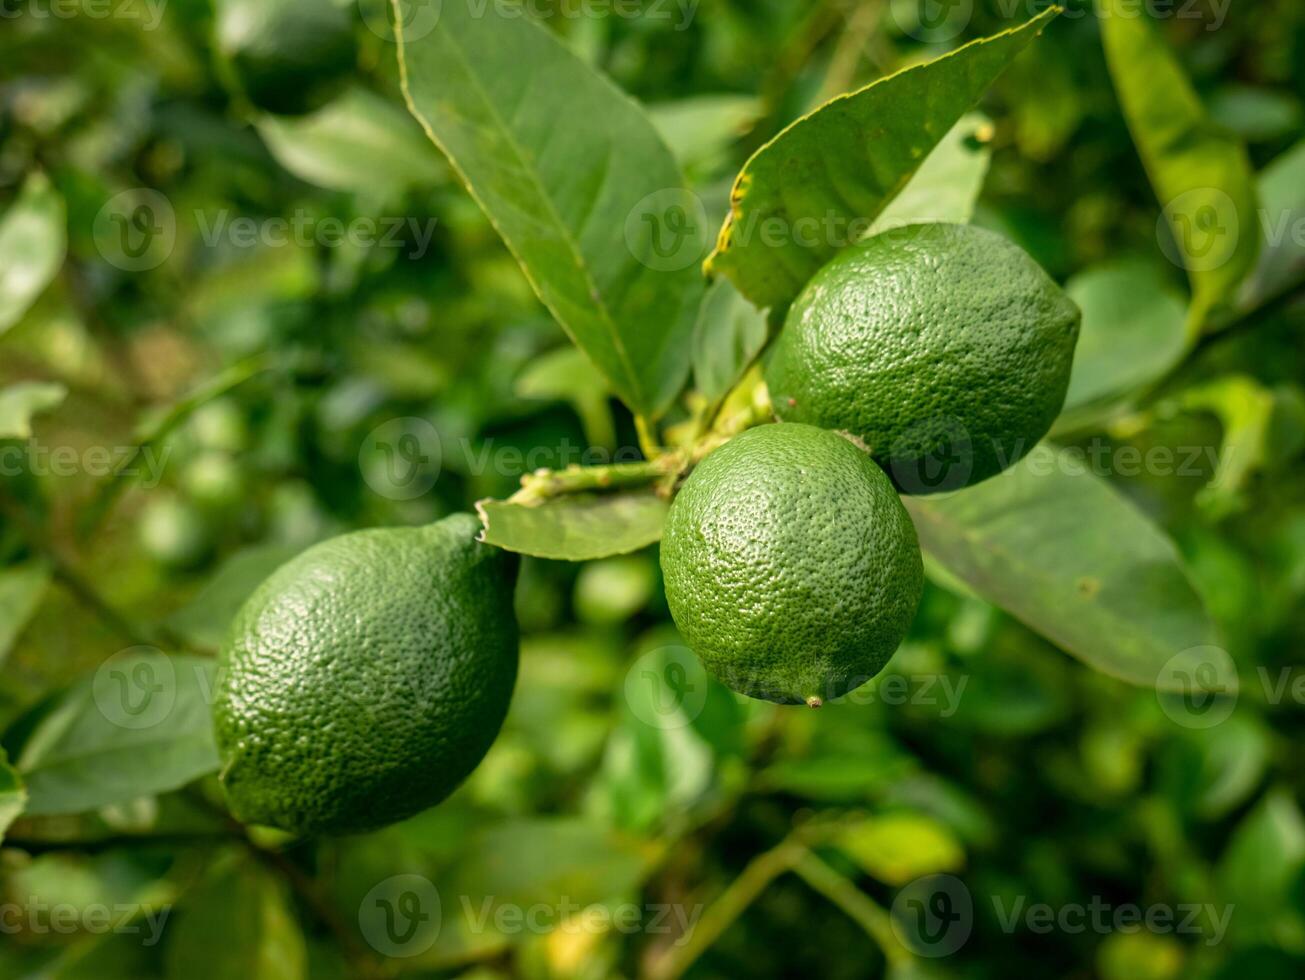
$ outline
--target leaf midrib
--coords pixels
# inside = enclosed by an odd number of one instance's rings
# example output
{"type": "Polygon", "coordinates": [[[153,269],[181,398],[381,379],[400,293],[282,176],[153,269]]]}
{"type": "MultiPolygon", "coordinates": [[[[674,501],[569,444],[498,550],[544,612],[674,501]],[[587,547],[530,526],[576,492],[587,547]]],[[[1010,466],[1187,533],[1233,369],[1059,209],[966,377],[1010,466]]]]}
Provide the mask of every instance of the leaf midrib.
{"type": "MultiPolygon", "coordinates": [[[[437,28],[446,38],[521,167],[538,193],[569,251],[599,311],[602,325],[606,327],[633,394],[641,409],[650,409],[649,401],[607,303],[606,297],[591,274],[579,246],[544,187],[539,181],[535,168],[530,166],[514,135],[472,68],[465,54],[450,32],[442,28],[437,28]]],[[[561,325],[570,332],[570,326],[550,301],[544,298],[546,294],[516,250],[508,236],[502,234],[499,224],[484,203],[461,164],[449,153],[426,117],[417,106],[411,91],[404,38],[401,20],[396,20],[396,32],[402,89],[409,109],[418,120],[429,138],[441,151],[462,180],[468,191],[509,246],[530,283],[561,325]]]]}
{"type": "MultiPolygon", "coordinates": [[[[937,527],[947,529],[971,545],[1005,560],[1023,576],[1032,577],[1030,571],[1034,566],[1025,563],[1015,553],[1001,547],[990,539],[982,536],[971,526],[947,517],[943,512],[925,502],[920,502],[915,509],[937,527]]],[[[1094,661],[1087,661],[1095,669],[1132,685],[1143,686],[1142,682],[1116,669],[1110,669],[1094,661]]],[[[1095,609],[1107,623],[1114,625],[1131,622],[1127,617],[1113,613],[1108,607],[1097,604],[1095,609]]],[[[1042,628],[1034,625],[1024,616],[1011,610],[1012,614],[1041,634],[1042,628]]],[[[1078,659],[1086,660],[1080,648],[1068,651],[1078,659]]]]}

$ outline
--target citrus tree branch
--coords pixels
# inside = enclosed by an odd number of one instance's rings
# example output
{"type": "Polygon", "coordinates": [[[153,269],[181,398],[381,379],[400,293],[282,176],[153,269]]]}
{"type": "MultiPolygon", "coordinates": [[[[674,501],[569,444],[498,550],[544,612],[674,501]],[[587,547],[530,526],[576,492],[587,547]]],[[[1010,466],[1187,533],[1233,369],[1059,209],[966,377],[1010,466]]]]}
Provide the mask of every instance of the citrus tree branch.
{"type": "Polygon", "coordinates": [[[845,876],[832,867],[814,852],[798,844],[799,850],[791,870],[813,889],[839,908],[862,928],[880,948],[889,962],[896,965],[910,961],[913,955],[901,944],[892,929],[889,914],[845,876]]]}
{"type": "Polygon", "coordinates": [[[739,917],[764,891],[771,882],[793,867],[793,863],[805,849],[791,836],[774,848],[753,859],[706,911],[689,934],[687,941],[669,952],[647,972],[651,980],[678,980],[694,963],[739,917]]]}
{"type": "Polygon", "coordinates": [[[509,498],[509,502],[528,505],[534,505],[565,494],[645,486],[656,482],[682,468],[683,460],[678,454],[668,453],[660,456],[655,460],[584,467],[573,465],[561,470],[540,469],[521,477],[522,488],[509,498]]]}

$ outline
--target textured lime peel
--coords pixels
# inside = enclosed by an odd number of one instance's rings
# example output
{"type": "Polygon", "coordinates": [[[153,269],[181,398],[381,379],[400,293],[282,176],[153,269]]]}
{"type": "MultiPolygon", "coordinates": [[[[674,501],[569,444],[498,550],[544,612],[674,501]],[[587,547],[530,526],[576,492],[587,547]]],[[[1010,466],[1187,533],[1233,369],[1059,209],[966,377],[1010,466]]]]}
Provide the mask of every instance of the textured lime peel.
{"type": "Polygon", "coordinates": [[[821,269],[792,306],[764,374],[778,416],[841,431],[867,449],[903,491],[914,494],[956,490],[994,476],[1026,455],[1044,436],[1060,412],[1068,386],[1080,322],[1079,309],[1025,252],[995,233],[965,225],[929,224],[895,228],[846,250],[821,269]]]}
{"type": "Polygon", "coordinates": [[[362,530],[320,543],[280,568],[254,593],[238,615],[224,651],[214,712],[216,738],[223,761],[221,777],[233,813],[244,822],[270,825],[298,833],[363,831],[401,820],[443,800],[469,775],[490,747],[507,712],[517,670],[518,636],[512,601],[517,556],[476,542],[479,521],[460,513],[427,527],[362,530]]]}
{"type": "Polygon", "coordinates": [[[914,616],[922,592],[922,561],[912,521],[885,475],[865,453],[839,435],[804,424],[772,424],[745,431],[706,458],[690,476],[673,505],[664,531],[661,555],[668,604],[681,633],[707,666],[735,691],[766,700],[817,707],[856,688],[880,672],[902,640],[914,616]]]}

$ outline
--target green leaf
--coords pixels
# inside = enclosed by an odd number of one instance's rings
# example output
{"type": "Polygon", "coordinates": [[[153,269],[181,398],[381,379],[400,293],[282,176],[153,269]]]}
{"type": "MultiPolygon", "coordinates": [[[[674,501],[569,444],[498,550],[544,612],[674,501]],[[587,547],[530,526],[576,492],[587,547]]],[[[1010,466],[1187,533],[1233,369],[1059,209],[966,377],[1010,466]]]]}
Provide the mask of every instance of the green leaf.
{"type": "Polygon", "coordinates": [[[1185,946],[1173,936],[1143,932],[1121,932],[1108,933],[1102,940],[1097,952],[1097,968],[1101,980],[1177,980],[1184,975],[1185,946]]]}
{"type": "Polygon", "coordinates": [[[1240,139],[1211,122],[1179,63],[1146,15],[1127,0],[1098,0],[1103,41],[1111,75],[1128,125],[1174,239],[1162,242],[1172,260],[1187,270],[1193,293],[1188,325],[1193,334],[1203,330],[1211,313],[1234,297],[1236,289],[1255,264],[1259,246],[1256,199],[1249,159],[1240,139]]]}
{"type": "Polygon", "coordinates": [[[960,870],[965,862],[965,853],[961,844],[947,827],[932,817],[922,813],[904,811],[878,816],[868,816],[841,828],[834,842],[868,874],[891,886],[899,887],[921,876],[960,870]]]}
{"type": "Polygon", "coordinates": [[[1292,910],[1288,898],[1292,884],[1305,866],[1305,820],[1290,791],[1278,786],[1270,790],[1256,807],[1243,818],[1233,834],[1216,870],[1220,899],[1237,909],[1230,926],[1240,946],[1259,942],[1274,945],[1280,942],[1285,919],[1294,917],[1299,928],[1299,915],[1292,910]]]}
{"type": "Polygon", "coordinates": [[[2,842],[7,829],[25,808],[27,800],[27,794],[18,772],[10,765],[4,749],[0,746],[0,842],[2,842]]]}
{"type": "Polygon", "coordinates": [[[1249,712],[1235,712],[1219,725],[1203,729],[1186,729],[1180,738],[1169,740],[1161,749],[1158,769],[1161,775],[1161,782],[1184,811],[1193,813],[1205,820],[1218,819],[1243,804],[1261,782],[1270,763],[1271,743],[1269,733],[1263,722],[1249,712]]]}
{"type": "Polygon", "coordinates": [[[843,246],[860,238],[949,132],[1016,55],[1058,14],[1057,7],[1008,32],[976,41],[931,62],[907,68],[857,91],[834,99],[787,128],[750,158],[735,182],[730,213],[706,266],[711,273],[726,275],[758,307],[782,306],[793,300],[813,274],[843,246]]]}
{"type": "Polygon", "coordinates": [[[23,564],[0,568],[0,665],[5,660],[13,644],[39,606],[51,579],[51,570],[44,561],[32,561],[23,564]]]}
{"type": "Polygon", "coordinates": [[[257,129],[275,158],[289,171],[306,181],[328,189],[384,196],[392,200],[408,188],[437,184],[448,178],[447,166],[410,115],[385,98],[360,87],[353,87],[314,113],[303,116],[260,116],[256,121],[257,129]]]}
{"type": "Polygon", "coordinates": [[[1182,360],[1188,348],[1185,324],[1186,304],[1170,287],[1161,271],[1143,262],[1134,260],[1093,266],[1071,279],[1066,285],[1066,291],[1082,310],[1082,322],[1065,411],[1123,396],[1165,376],[1182,360]]]}
{"type": "Polygon", "coordinates": [[[681,166],[689,173],[713,173],[727,163],[729,149],[763,112],[762,100],[752,96],[732,94],[694,96],[673,102],[650,105],[647,110],[654,125],[681,166]]]}
{"type": "Polygon", "coordinates": [[[991,161],[992,123],[980,113],[969,113],[960,120],[936,146],[904,188],[879,215],[870,230],[871,235],[909,224],[939,222],[964,224],[970,221],[991,161]]]}
{"type": "Polygon", "coordinates": [[[481,539],[485,542],[508,550],[538,557],[575,561],[585,561],[635,551],[660,540],[669,504],[651,490],[621,492],[568,494],[537,505],[527,505],[491,500],[480,501],[476,508],[486,528],[481,539]]]}
{"type": "Polygon", "coordinates": [[[693,727],[714,690],[720,691],[690,649],[678,643],[646,649],[627,671],[623,690],[624,698],[618,723],[612,731],[604,754],[601,793],[595,801],[606,822],[621,828],[645,831],[682,822],[686,812],[710,790],[716,759],[710,743],[693,727]]]}
{"type": "Polygon", "coordinates": [[[246,862],[227,872],[212,876],[197,889],[183,896],[176,924],[168,932],[166,952],[167,976],[176,980],[299,980],[308,976],[305,941],[280,880],[255,863],[246,862]]]}
{"type": "Polygon", "coordinates": [[[82,679],[51,703],[15,754],[15,763],[28,786],[30,814],[76,813],[144,796],[173,790],[219,767],[209,713],[215,665],[209,660],[185,656],[170,657],[149,648],[130,648],[106,660],[93,676],[82,679]]]}
{"type": "Polygon", "coordinates": [[[1300,231],[1305,225],[1305,140],[1272,161],[1259,176],[1257,185],[1262,217],[1261,228],[1264,237],[1256,267],[1244,284],[1238,302],[1238,309],[1243,313],[1253,311],[1305,280],[1305,238],[1300,231]]]}
{"type": "Polygon", "coordinates": [[[863,802],[888,790],[919,769],[919,762],[900,748],[891,738],[877,731],[867,736],[865,743],[856,745],[853,749],[777,760],[757,775],[757,789],[768,792],[780,792],[826,803],[863,802]]]}
{"type": "Polygon", "coordinates": [[[0,335],[18,322],[53,278],[62,264],[66,250],[66,217],[63,199],[44,174],[36,172],[28,176],[17,198],[0,219],[0,335]]]}
{"type": "Polygon", "coordinates": [[[638,887],[652,857],[651,846],[638,839],[616,834],[579,817],[516,819],[489,827],[469,839],[462,859],[451,873],[452,895],[465,896],[466,901],[459,901],[457,910],[479,916],[488,898],[490,907],[513,906],[524,909],[537,904],[555,908],[561,897],[581,906],[622,898],[638,887]]]}
{"type": "Polygon", "coordinates": [[[28,439],[32,436],[31,420],[36,415],[54,408],[61,404],[67,395],[67,387],[58,383],[36,382],[19,382],[0,389],[0,439],[28,439]]]}
{"type": "Polygon", "coordinates": [[[1209,111],[1211,118],[1219,125],[1236,133],[1248,142],[1261,142],[1280,139],[1301,131],[1303,119],[1300,102],[1293,96],[1272,89],[1233,84],[1221,87],[1210,100],[1209,111]]]}
{"type": "Polygon", "coordinates": [[[1220,419],[1223,432],[1216,471],[1210,482],[1199,494],[1197,500],[1211,518],[1218,519],[1243,509],[1246,504],[1245,490],[1252,475],[1295,455],[1301,449],[1303,408],[1299,389],[1289,387],[1273,390],[1265,387],[1253,377],[1239,374],[1222,377],[1185,389],[1176,402],[1185,411],[1207,411],[1220,419]]]}
{"type": "Polygon", "coordinates": [[[728,280],[721,279],[713,283],[704,296],[693,334],[693,369],[695,386],[711,403],[721,400],[741,378],[766,343],[768,328],[765,316],[742,296],[728,280]]]}
{"type": "Polygon", "coordinates": [[[608,400],[609,391],[606,381],[584,354],[572,347],[564,347],[535,358],[516,380],[515,391],[521,398],[565,401],[573,407],[584,428],[585,436],[591,446],[614,449],[616,444],[615,426],[608,400]]]}
{"type": "Polygon", "coordinates": [[[683,387],[689,364],[689,339],[703,285],[695,266],[705,250],[705,215],[684,184],[675,161],[642,109],[540,26],[496,4],[485,8],[473,0],[444,0],[437,23],[426,34],[400,43],[401,73],[409,107],[450,161],[522,266],[540,298],[569,335],[607,377],[617,395],[637,413],[651,417],[665,409],[683,387]]]}
{"type": "Polygon", "coordinates": [[[242,549],[227,559],[192,600],[168,617],[165,624],[190,643],[205,649],[217,649],[224,642],[231,622],[250,594],[274,571],[301,551],[297,545],[265,544],[242,549]]]}
{"type": "Polygon", "coordinates": [[[1042,446],[1002,475],[943,499],[905,498],[926,552],[979,594],[1097,670],[1136,685],[1156,686],[1168,661],[1183,650],[1213,644],[1214,628],[1182,566],[1174,545],[1157,526],[1105,482],[1088,471],[1087,462],[1069,451],[1042,446]]]}

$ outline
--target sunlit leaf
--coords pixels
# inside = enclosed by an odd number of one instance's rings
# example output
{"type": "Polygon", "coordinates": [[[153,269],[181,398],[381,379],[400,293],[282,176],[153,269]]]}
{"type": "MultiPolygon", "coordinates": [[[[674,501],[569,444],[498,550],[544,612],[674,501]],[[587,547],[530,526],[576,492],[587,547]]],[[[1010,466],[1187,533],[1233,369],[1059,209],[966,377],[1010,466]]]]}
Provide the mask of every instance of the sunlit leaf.
{"type": "Polygon", "coordinates": [[[448,175],[446,164],[410,115],[391,101],[356,86],[315,112],[304,116],[261,116],[255,121],[260,134],[280,164],[304,180],[329,189],[364,193],[390,200],[409,187],[437,184],[448,175]]]}
{"type": "Polygon", "coordinates": [[[67,395],[67,389],[63,384],[44,382],[20,382],[0,388],[0,439],[26,439],[32,436],[31,420],[36,415],[54,408],[61,404],[67,395]]]}
{"type": "Polygon", "coordinates": [[[871,235],[910,224],[941,222],[963,224],[971,219],[991,161],[992,123],[980,113],[969,113],[956,123],[932,151],[906,185],[879,215],[870,230],[871,235]]]}
{"type": "Polygon", "coordinates": [[[1212,311],[1231,300],[1240,283],[1254,266],[1259,248],[1256,195],[1247,151],[1238,138],[1212,123],[1180,65],[1145,12],[1125,0],[1098,0],[1102,37],[1112,77],[1125,116],[1173,238],[1160,241],[1171,259],[1187,270],[1194,291],[1188,328],[1194,332],[1203,329],[1212,311]]]}
{"type": "Polygon", "coordinates": [[[509,550],[538,557],[575,561],[583,561],[636,551],[659,540],[669,507],[667,501],[650,491],[571,494],[553,499],[537,506],[490,500],[480,501],[477,508],[485,527],[483,541],[509,550]]]}
{"type": "Polygon", "coordinates": [[[920,813],[902,811],[859,819],[841,829],[836,839],[837,846],[846,853],[867,873],[890,885],[899,887],[921,876],[959,870],[965,863],[964,849],[947,827],[931,817],[920,813]]]}
{"type": "Polygon", "coordinates": [[[749,95],[721,94],[717,95],[699,95],[677,101],[649,105],[648,110],[653,123],[682,167],[689,173],[713,171],[725,163],[729,147],[754,123],[763,110],[761,100],[749,95]]]}
{"type": "Polygon", "coordinates": [[[0,569],[0,665],[5,660],[14,642],[21,633],[39,606],[51,581],[51,570],[46,562],[37,560],[0,569]]]}
{"type": "Polygon", "coordinates": [[[17,198],[0,217],[0,335],[17,323],[59,270],[66,250],[66,221],[64,200],[44,174],[37,172],[28,177],[17,198]]]}
{"type": "Polygon", "coordinates": [[[2,842],[6,831],[15,818],[23,811],[27,800],[27,795],[21,779],[17,771],[10,765],[4,749],[0,746],[0,842],[2,842]]]}
{"type": "Polygon", "coordinates": [[[1210,412],[1219,418],[1223,431],[1218,463],[1214,476],[1197,498],[1212,518],[1222,518],[1246,506],[1247,484],[1253,474],[1295,456],[1305,443],[1305,401],[1299,388],[1287,387],[1269,389],[1251,376],[1238,374],[1221,377],[1186,389],[1176,401],[1184,410],[1210,412]]]}

